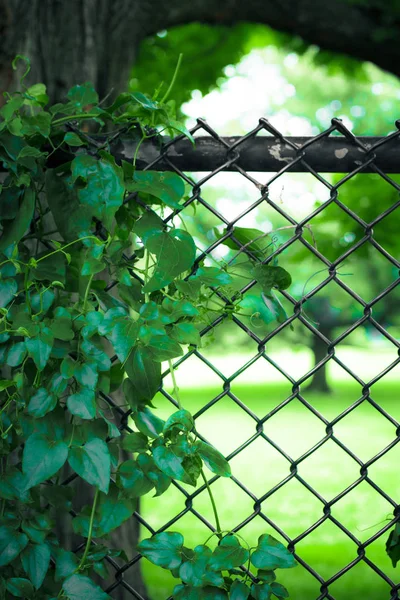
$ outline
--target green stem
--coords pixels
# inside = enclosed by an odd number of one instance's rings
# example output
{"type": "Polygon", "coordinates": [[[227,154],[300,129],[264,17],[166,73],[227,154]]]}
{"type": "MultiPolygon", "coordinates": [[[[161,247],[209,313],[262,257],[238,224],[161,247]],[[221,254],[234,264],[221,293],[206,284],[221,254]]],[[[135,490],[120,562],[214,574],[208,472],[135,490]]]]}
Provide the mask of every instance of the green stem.
{"type": "MultiPolygon", "coordinates": [[[[216,534],[219,539],[222,539],[222,531],[220,523],[216,505],[212,492],[207,479],[202,468],[201,475],[203,480],[206,486],[210,499],[215,519],[216,525],[216,534]]],[[[174,389],[174,393],[176,397],[178,404],[179,409],[182,410],[183,406],[182,405],[176,380],[174,367],[171,358],[168,361],[170,373],[172,378],[174,389]]]]}
{"type": "Polygon", "coordinates": [[[172,90],[176,81],[177,76],[179,71],[183,56],[182,52],[178,58],[177,64],[170,84],[160,103],[161,104],[162,104],[166,101],[172,90]]]}
{"type": "Polygon", "coordinates": [[[98,241],[98,237],[97,239],[96,236],[89,235],[91,236],[85,236],[81,238],[75,240],[69,243],[64,246],[59,248],[44,256],[36,260],[36,264],[46,259],[55,254],[60,252],[64,252],[65,249],[72,245],[82,241],[86,239],[96,239],[96,241],[98,241]]]}
{"type": "Polygon", "coordinates": [[[24,287],[26,302],[27,305],[30,313],[31,313],[31,307],[29,293],[28,283],[29,283],[30,268],[27,264],[24,279],[24,287]]]}
{"type": "Polygon", "coordinates": [[[169,367],[171,376],[172,378],[174,389],[173,391],[176,397],[178,404],[179,409],[182,410],[183,407],[180,398],[179,390],[175,376],[175,372],[172,360],[168,360],[169,367]]]}
{"type": "Polygon", "coordinates": [[[88,535],[84,553],[76,570],[79,571],[84,567],[90,548],[92,539],[94,519],[96,508],[99,493],[99,489],[97,487],[94,497],[92,510],[90,519],[88,535]]]}
{"type": "MultiPolygon", "coordinates": [[[[149,266],[150,254],[146,249],[145,254],[145,264],[144,279],[144,283],[146,286],[148,279],[148,274],[149,266]]],[[[145,302],[147,303],[149,300],[149,294],[147,293],[145,293],[145,302]]]]}
{"type": "Polygon", "coordinates": [[[205,475],[203,470],[201,470],[201,475],[206,486],[210,499],[215,519],[216,525],[216,534],[219,539],[222,539],[222,529],[220,523],[216,505],[211,489],[211,488],[205,475]]]}
{"type": "Polygon", "coordinates": [[[144,140],[148,138],[146,137],[148,136],[144,135],[143,136],[139,141],[136,147],[133,158],[133,167],[136,168],[136,163],[140,147],[144,140]]]}
{"type": "Polygon", "coordinates": [[[75,430],[75,424],[72,419],[72,430],[70,440],[68,446],[68,448],[70,448],[73,442],[75,430]]]}
{"type": "Polygon", "coordinates": [[[83,310],[85,313],[87,309],[87,305],[89,294],[91,289],[91,285],[94,277],[94,274],[90,275],[89,279],[85,292],[83,306],[83,310]]]}
{"type": "Polygon", "coordinates": [[[83,119],[90,119],[98,117],[98,113],[82,113],[84,114],[80,114],[63,117],[55,120],[52,124],[53,126],[62,124],[63,123],[70,121],[78,120],[83,119]]]}

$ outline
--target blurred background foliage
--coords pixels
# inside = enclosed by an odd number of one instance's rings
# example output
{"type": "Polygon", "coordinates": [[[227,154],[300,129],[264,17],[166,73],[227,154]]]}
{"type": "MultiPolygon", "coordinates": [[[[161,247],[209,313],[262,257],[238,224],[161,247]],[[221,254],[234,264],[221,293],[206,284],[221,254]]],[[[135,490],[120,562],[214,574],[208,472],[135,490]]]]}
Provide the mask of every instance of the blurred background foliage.
{"type": "MultiPolygon", "coordinates": [[[[194,126],[196,117],[204,117],[219,135],[243,135],[257,125],[259,117],[267,117],[284,135],[313,136],[328,128],[333,117],[340,118],[355,135],[384,136],[396,130],[395,121],[399,117],[400,81],[373,65],[324,51],[264,26],[243,24],[228,28],[195,23],[161,32],[143,42],[139,59],[132,72],[130,88],[152,94],[162,80],[166,90],[181,52],[184,60],[172,94],[188,126],[194,126]]],[[[266,353],[273,363],[261,358],[237,376],[233,372],[258,354],[257,344],[231,321],[225,321],[205,338],[198,353],[231,380],[232,399],[226,395],[196,420],[196,427],[227,454],[253,435],[255,424],[236,404],[234,397],[262,417],[290,396],[293,389],[288,378],[276,369],[275,364],[296,381],[325,356],[328,349],[299,322],[283,330],[266,345],[266,353]]],[[[331,185],[338,185],[338,199],[366,223],[370,223],[399,200],[400,176],[390,176],[390,182],[375,174],[359,174],[345,182],[345,174],[323,174],[323,183],[308,174],[285,173],[269,186],[269,199],[299,222],[326,202],[325,210],[311,219],[303,237],[333,262],[364,237],[364,227],[335,203],[329,203],[331,185]]],[[[369,303],[398,278],[398,270],[373,246],[366,242],[337,267],[338,278],[356,293],[355,299],[332,280],[302,307],[307,321],[332,341],[365,313],[359,297],[369,303]]],[[[335,345],[335,355],[366,383],[399,357],[396,348],[368,321],[335,345]]],[[[395,428],[366,401],[335,425],[335,436],[363,460],[368,460],[396,438],[395,428]]],[[[263,425],[270,438],[295,460],[325,436],[325,427],[295,398],[263,425]]],[[[324,418],[334,419],[360,398],[362,386],[333,361],[302,385],[303,395],[324,418]]],[[[299,465],[299,474],[329,501],[359,477],[359,466],[330,441],[299,465]]],[[[321,518],[321,504],[295,479],[263,503],[263,511],[293,538],[321,518]]],[[[299,554],[326,579],[357,557],[355,544],[329,521],[295,546],[299,554]]],[[[260,439],[231,461],[234,472],[249,490],[259,496],[290,474],[288,463],[271,446],[260,439]],[[261,461],[265,467],[255,472],[254,461],[261,461]]],[[[376,532],[393,509],[365,482],[333,506],[333,515],[348,527],[356,538],[365,540],[376,532]]],[[[202,185],[201,198],[230,221],[236,218],[260,197],[258,189],[238,173],[220,173],[202,185]]],[[[279,263],[291,272],[293,281],[288,291],[297,301],[329,277],[327,267],[297,240],[279,257],[279,263]]],[[[194,355],[176,372],[186,406],[194,412],[222,393],[223,381],[194,355]]],[[[358,597],[368,600],[389,597],[389,585],[362,561],[328,588],[335,598],[346,600],[358,597]]],[[[235,224],[271,232],[276,246],[288,240],[293,232],[286,218],[264,201],[254,210],[235,224]]],[[[202,251],[224,230],[224,223],[197,201],[185,210],[185,223],[202,251]]],[[[400,497],[400,482],[397,475],[400,453],[399,444],[369,469],[369,476],[393,498],[400,497]]],[[[234,485],[215,483],[220,495],[226,497],[221,519],[229,527],[252,513],[252,501],[234,485]]],[[[373,306],[373,317],[395,338],[400,339],[400,285],[373,306]]],[[[184,497],[172,491],[162,502],[145,498],[142,508],[144,515],[156,528],[184,509],[184,497]]],[[[398,420],[399,365],[380,381],[371,385],[372,398],[398,420]]],[[[397,260],[400,256],[399,209],[374,226],[374,239],[397,260]]],[[[308,600],[319,596],[319,582],[300,566],[286,580],[294,600],[308,600]]],[[[383,537],[367,547],[367,556],[395,582],[399,578],[385,554],[383,537]]],[[[149,565],[145,565],[146,579],[153,599],[161,600],[169,594],[173,582],[159,576],[149,565]]],[[[200,544],[207,533],[199,520],[189,513],[173,527],[200,544]]],[[[240,320],[260,338],[277,326],[239,315],[240,320]]],[[[245,257],[240,256],[234,287],[239,288],[249,277],[245,257]]],[[[257,518],[247,524],[244,534],[255,540],[264,524],[257,518]]],[[[234,251],[224,246],[215,250],[213,256],[231,261],[234,251]]],[[[207,501],[201,497],[193,505],[202,515],[209,516],[207,501]]],[[[273,174],[251,173],[258,182],[266,184],[273,174]]],[[[161,411],[170,409],[161,395],[155,402],[161,411]]],[[[293,306],[281,295],[281,303],[289,315],[293,306]]],[[[206,174],[189,173],[195,182],[206,174]]]]}
{"type": "Polygon", "coordinates": [[[132,77],[129,84],[133,91],[139,90],[150,95],[159,87],[161,80],[166,87],[173,74],[179,54],[183,53],[184,59],[178,80],[174,87],[174,98],[178,107],[190,100],[193,90],[199,90],[203,95],[221,86],[227,79],[226,66],[238,64],[241,59],[255,49],[263,49],[270,46],[279,49],[282,60],[286,54],[294,52],[300,56],[312,57],[313,64],[323,66],[329,75],[345,75],[349,80],[367,81],[368,77],[364,63],[350,57],[320,50],[314,46],[311,47],[300,38],[276,31],[264,25],[244,23],[240,23],[230,27],[210,25],[202,23],[192,23],[165,30],[147,38],[142,42],[138,59],[132,71],[132,77]]]}
{"type": "MultiPolygon", "coordinates": [[[[266,116],[285,135],[315,135],[329,127],[332,117],[340,118],[356,135],[384,135],[394,130],[400,96],[400,84],[396,77],[382,71],[370,63],[363,63],[352,58],[320,50],[298,38],[277,32],[263,25],[239,24],[232,27],[217,27],[194,23],[160,32],[143,43],[130,82],[130,88],[152,94],[162,79],[165,88],[172,77],[179,54],[183,53],[183,62],[172,94],[189,125],[193,125],[195,117],[205,117],[220,135],[238,135],[246,133],[256,125],[259,117],[266,116]]],[[[341,185],[342,175],[323,175],[330,185],[339,185],[339,200],[368,224],[398,200],[398,190],[378,175],[360,174],[341,185]]],[[[397,278],[397,270],[367,242],[338,267],[339,276],[367,302],[397,278]]],[[[331,340],[363,313],[363,306],[341,290],[337,284],[331,283],[302,307],[312,323],[331,340]]],[[[332,262],[363,237],[364,228],[336,205],[331,204],[310,222],[314,241],[306,230],[305,235],[332,262]]],[[[329,190],[309,175],[286,173],[270,187],[270,198],[299,221],[329,199],[329,190]]],[[[238,174],[221,174],[202,187],[203,198],[230,219],[258,197],[238,174]]],[[[281,264],[296,274],[289,291],[297,300],[329,276],[325,265],[313,257],[305,247],[296,242],[280,258],[281,264]]],[[[186,216],[189,227],[203,249],[215,239],[214,228],[223,225],[206,210],[198,210],[194,216],[189,208],[186,216]]],[[[373,238],[394,256],[399,257],[398,210],[375,226],[373,238]]],[[[236,224],[274,231],[288,225],[288,221],[264,204],[236,224]]],[[[398,288],[374,307],[374,317],[395,335],[400,333],[396,308],[400,298],[398,288]]],[[[305,338],[314,351],[314,360],[321,359],[327,349],[300,327],[286,329],[283,338],[303,348],[305,338]]],[[[348,338],[348,344],[362,346],[372,337],[377,343],[378,338],[367,323],[348,338]]],[[[276,232],[278,243],[283,243],[293,234],[291,229],[276,232]]],[[[313,384],[326,391],[329,387],[322,369],[320,381],[313,384]]],[[[227,343],[225,335],[217,335],[218,344],[222,347],[227,343]]],[[[235,327],[225,329],[234,340],[235,327]]],[[[266,174],[252,174],[264,182],[266,174]]],[[[284,305],[290,314],[292,307],[284,300],[284,305]]],[[[227,261],[233,253],[225,248],[227,261]]],[[[393,176],[391,181],[400,183],[400,177],[393,176]]],[[[260,329],[257,333],[261,338],[266,332],[260,329]]],[[[253,344],[250,339],[241,345],[253,344]]]]}

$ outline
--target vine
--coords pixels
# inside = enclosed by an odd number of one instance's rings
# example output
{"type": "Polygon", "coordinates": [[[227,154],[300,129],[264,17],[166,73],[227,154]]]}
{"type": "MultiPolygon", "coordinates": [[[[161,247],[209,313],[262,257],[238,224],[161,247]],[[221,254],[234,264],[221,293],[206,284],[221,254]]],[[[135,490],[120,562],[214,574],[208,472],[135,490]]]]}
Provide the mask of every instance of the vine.
{"type": "Polygon", "coordinates": [[[230,465],[218,450],[198,437],[192,415],[182,406],[172,361],[183,354],[183,347],[200,345],[200,332],[210,324],[210,315],[231,318],[235,313],[266,321],[287,319],[275,292],[290,286],[290,276],[275,260],[265,265],[274,242],[261,231],[236,227],[229,233],[215,232],[228,247],[247,257],[243,274],[234,260],[212,266],[200,255],[190,232],[162,219],[165,210],[181,211],[187,198],[184,181],[177,174],[137,170],[135,161],[115,163],[112,144],[125,133],[139,145],[147,136],[162,142],[161,132],[192,136],[175,117],[170,86],[161,102],[138,93],[121,94],[109,107],[104,107],[90,84],[77,85],[68,92],[66,101],[49,107],[44,84],[26,87],[21,80],[21,90],[7,97],[0,111],[0,156],[4,171],[0,186],[0,362],[1,366],[0,397],[1,456],[0,597],[94,599],[109,598],[92,576],[108,577],[103,558],[121,554],[100,542],[132,516],[137,498],[154,491],[158,497],[167,490],[173,479],[195,487],[200,481],[209,495],[215,520],[215,535],[195,549],[186,548],[181,533],[162,532],[142,541],[137,548],[151,562],[169,571],[180,580],[173,593],[175,600],[286,598],[289,592],[276,581],[275,569],[295,567],[295,557],[270,534],[261,535],[256,548],[250,548],[238,533],[222,530],[215,498],[203,468],[222,478],[231,476],[230,465]],[[54,517],[71,510],[71,490],[62,482],[66,468],[94,488],[93,506],[83,508],[72,520],[73,531],[87,540],[76,555],[62,547],[54,532],[54,517]],[[169,363],[178,409],[165,422],[153,412],[152,401],[162,383],[161,363],[169,363]],[[133,432],[120,431],[109,413],[108,396],[121,390],[129,409],[133,432]],[[257,281],[259,293],[249,302],[235,287],[235,276],[257,281]],[[132,457],[120,463],[119,450],[130,453],[132,457]],[[64,158],[54,166],[54,155],[64,158]]]}

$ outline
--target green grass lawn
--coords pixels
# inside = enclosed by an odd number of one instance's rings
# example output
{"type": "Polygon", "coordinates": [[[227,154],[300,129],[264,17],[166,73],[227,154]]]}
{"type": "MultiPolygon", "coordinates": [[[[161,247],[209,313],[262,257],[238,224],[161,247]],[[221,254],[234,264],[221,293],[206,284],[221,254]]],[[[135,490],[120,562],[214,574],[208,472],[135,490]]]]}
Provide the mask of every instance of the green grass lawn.
{"type": "MultiPolygon", "coordinates": [[[[330,439],[312,455],[299,464],[297,473],[327,500],[331,500],[360,477],[359,465],[330,439]]],[[[395,426],[369,404],[365,402],[333,427],[335,436],[363,461],[368,461],[396,438],[395,426]]],[[[264,424],[264,433],[295,460],[325,437],[325,425],[298,401],[294,400],[264,424]]],[[[307,490],[301,482],[293,479],[262,503],[262,511],[293,539],[314,524],[323,514],[321,502],[307,490]]],[[[329,578],[357,557],[357,545],[331,521],[326,521],[296,545],[296,551],[321,577],[329,578]]],[[[392,514],[392,506],[368,483],[364,481],[332,507],[332,516],[347,527],[358,540],[365,541],[377,532],[386,523],[379,523],[392,514]]],[[[263,438],[258,439],[231,460],[233,474],[258,498],[289,475],[289,463],[263,438]]],[[[256,421],[226,396],[196,420],[196,428],[226,456],[256,433],[256,421]]],[[[364,562],[361,562],[329,587],[330,593],[337,600],[384,600],[390,598],[389,585],[364,562]]],[[[211,486],[217,498],[222,529],[232,529],[253,513],[253,500],[230,479],[220,479],[211,486]]],[[[290,387],[282,384],[232,385],[232,391],[257,417],[262,418],[289,396],[290,387]]],[[[185,509],[185,497],[172,485],[161,498],[144,497],[141,509],[144,517],[156,530],[185,509]]],[[[315,409],[327,419],[332,420],[359,398],[361,393],[359,385],[338,382],[332,395],[326,396],[304,392],[305,397],[315,409]]],[[[396,501],[400,500],[400,444],[368,469],[369,477],[396,501]]],[[[293,600],[317,600],[321,584],[301,566],[294,569],[280,572],[279,580],[288,587],[293,600]]],[[[170,594],[176,581],[166,572],[143,560],[144,574],[152,600],[165,600],[170,594]]],[[[189,547],[205,542],[209,534],[208,528],[191,512],[187,512],[169,530],[182,532],[189,547]]],[[[391,381],[373,386],[372,397],[395,419],[400,420],[399,383],[391,381]]],[[[397,584],[400,580],[400,568],[393,569],[384,548],[387,533],[367,547],[366,556],[397,584]]],[[[185,407],[194,413],[220,392],[221,388],[182,389],[182,400],[185,407]]],[[[239,531],[253,545],[261,534],[267,532],[280,537],[259,515],[239,531]]],[[[208,496],[205,492],[193,499],[193,509],[214,523],[208,496]]],[[[160,395],[155,401],[160,416],[171,414],[171,405],[160,395]]]]}

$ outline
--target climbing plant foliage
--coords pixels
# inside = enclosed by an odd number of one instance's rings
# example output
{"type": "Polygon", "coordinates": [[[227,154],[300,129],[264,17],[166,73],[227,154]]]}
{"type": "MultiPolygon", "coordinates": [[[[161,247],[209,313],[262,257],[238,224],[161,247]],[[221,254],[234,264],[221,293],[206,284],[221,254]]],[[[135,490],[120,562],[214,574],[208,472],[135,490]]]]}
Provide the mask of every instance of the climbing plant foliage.
{"type": "MultiPolygon", "coordinates": [[[[49,107],[44,84],[25,87],[22,77],[20,90],[9,96],[0,111],[0,219],[1,225],[0,248],[1,476],[0,489],[0,598],[62,599],[108,599],[100,580],[108,576],[104,558],[121,556],[121,549],[111,549],[106,536],[132,516],[138,496],[163,494],[174,480],[193,486],[204,483],[215,515],[215,534],[194,549],[185,547],[182,534],[166,530],[140,542],[138,549],[152,563],[170,571],[178,580],[172,596],[177,600],[213,599],[258,600],[288,597],[288,591],[276,581],[275,570],[295,566],[293,555],[271,535],[261,534],[256,549],[231,530],[221,530],[217,503],[207,479],[206,470],[219,477],[231,477],[230,465],[221,453],[197,436],[193,417],[181,404],[172,363],[187,347],[201,345],[200,333],[208,323],[210,312],[223,315],[246,311],[268,322],[285,318],[275,292],[290,286],[290,275],[278,264],[263,264],[269,244],[261,231],[235,227],[233,237],[249,251],[251,267],[248,278],[258,280],[263,293],[246,301],[239,296],[231,304],[219,300],[220,290],[229,290],[232,280],[227,263],[208,264],[200,255],[183,219],[165,218],[179,212],[187,199],[185,182],[177,174],[136,170],[136,159],[117,164],[111,151],[118,136],[126,135],[138,145],[149,136],[159,141],[164,133],[192,136],[177,120],[166,97],[160,100],[137,93],[123,93],[107,106],[88,83],[72,87],[64,102],[49,107]],[[178,409],[165,421],[156,415],[152,401],[161,384],[162,367],[171,371],[178,409]],[[74,553],[63,547],[55,532],[55,520],[70,512],[73,533],[83,537],[82,548],[74,553]],[[73,514],[72,490],[65,483],[74,474],[93,488],[94,503],[73,514]],[[106,398],[117,392],[124,410],[130,410],[130,433],[117,426],[106,398]],[[121,450],[131,458],[121,462],[121,450]]],[[[234,244],[230,236],[223,243],[234,244]]]]}

